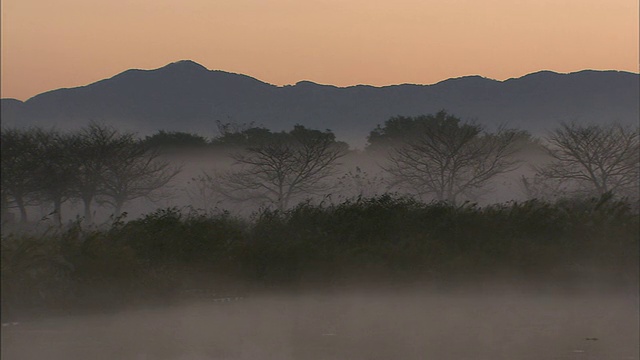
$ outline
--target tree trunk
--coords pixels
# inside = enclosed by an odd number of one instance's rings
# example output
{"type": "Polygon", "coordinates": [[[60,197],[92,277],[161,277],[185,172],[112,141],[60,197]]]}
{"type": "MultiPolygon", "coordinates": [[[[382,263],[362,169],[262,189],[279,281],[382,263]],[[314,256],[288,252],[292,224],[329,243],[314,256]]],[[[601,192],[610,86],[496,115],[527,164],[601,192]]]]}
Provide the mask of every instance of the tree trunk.
{"type": "Polygon", "coordinates": [[[1,208],[0,212],[2,219],[2,223],[9,222],[14,222],[15,220],[13,216],[13,213],[9,212],[9,199],[7,199],[7,194],[3,193],[2,194],[2,205],[0,205],[0,209],[1,208]]]}
{"type": "Polygon", "coordinates": [[[20,222],[25,224],[28,220],[28,216],[24,202],[22,196],[15,196],[15,200],[20,212],[20,222]]]}
{"type": "Polygon", "coordinates": [[[85,196],[87,197],[83,197],[84,211],[84,219],[85,223],[90,224],[93,222],[92,216],[91,209],[92,196],[85,196]]]}
{"type": "Polygon", "coordinates": [[[54,203],[54,219],[55,223],[61,226],[62,225],[62,221],[61,210],[62,199],[58,198],[53,201],[54,203]]]}

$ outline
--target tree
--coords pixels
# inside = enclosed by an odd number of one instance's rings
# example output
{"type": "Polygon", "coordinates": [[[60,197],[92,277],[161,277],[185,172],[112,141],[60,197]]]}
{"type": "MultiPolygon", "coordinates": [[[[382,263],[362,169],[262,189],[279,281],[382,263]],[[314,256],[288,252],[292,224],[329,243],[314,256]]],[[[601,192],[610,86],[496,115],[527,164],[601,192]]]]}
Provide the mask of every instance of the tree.
{"type": "MultiPolygon", "coordinates": [[[[385,152],[391,147],[401,144],[406,140],[407,136],[411,136],[420,129],[421,124],[431,121],[432,115],[421,115],[416,117],[398,116],[392,117],[385,122],[384,126],[378,125],[375,129],[371,131],[367,138],[368,143],[366,149],[368,152],[385,152]]],[[[441,111],[435,116],[446,115],[445,111],[441,111]]]]}
{"type": "Polygon", "coordinates": [[[55,131],[45,131],[41,129],[34,129],[34,143],[35,147],[34,154],[37,154],[37,167],[33,177],[38,196],[41,200],[52,202],[54,209],[53,213],[55,222],[60,225],[62,224],[62,204],[73,195],[72,189],[75,179],[77,169],[74,159],[77,154],[75,154],[71,145],[73,141],[71,135],[59,133],[55,131]]]}
{"type": "Polygon", "coordinates": [[[20,221],[24,223],[28,221],[28,216],[26,208],[29,201],[29,197],[36,192],[35,179],[35,175],[38,165],[39,154],[35,153],[37,147],[35,143],[35,130],[21,130],[4,128],[1,133],[1,150],[0,154],[1,178],[2,215],[5,216],[9,206],[10,201],[14,203],[20,214],[20,221]]]}
{"type": "Polygon", "coordinates": [[[247,146],[244,150],[233,155],[235,169],[217,176],[209,176],[210,184],[226,197],[236,201],[256,201],[260,203],[273,204],[280,210],[286,209],[294,198],[301,195],[317,194],[330,188],[323,180],[333,174],[337,160],[345,154],[347,144],[336,142],[334,133],[327,131],[311,130],[297,124],[289,133],[272,133],[268,136],[262,133],[257,142],[247,146]]]}
{"type": "MultiPolygon", "coordinates": [[[[497,175],[515,169],[517,162],[513,156],[517,150],[516,143],[522,133],[502,129],[494,133],[486,133],[480,125],[468,123],[461,123],[460,119],[441,110],[435,115],[422,116],[415,118],[403,118],[402,127],[411,131],[404,134],[404,139],[391,142],[388,156],[389,164],[383,168],[394,177],[393,185],[410,189],[421,196],[428,195],[433,196],[436,200],[454,203],[462,196],[470,197],[474,191],[486,185],[488,181],[497,175]]],[[[396,125],[397,120],[391,119],[383,128],[377,128],[377,134],[389,134],[388,127],[396,125]]]]}
{"type": "Polygon", "coordinates": [[[121,160],[122,149],[135,140],[134,135],[129,133],[122,134],[114,128],[96,124],[92,124],[76,133],[71,135],[69,144],[74,154],[72,160],[75,168],[72,189],[73,195],[79,198],[84,206],[84,218],[86,222],[91,223],[92,219],[91,204],[96,197],[105,193],[105,177],[110,165],[121,160]]]}
{"type": "Polygon", "coordinates": [[[173,148],[199,148],[207,146],[207,138],[194,134],[183,132],[169,132],[161,130],[154,135],[145,137],[144,142],[148,147],[173,148]]]}
{"type": "Polygon", "coordinates": [[[261,143],[270,139],[275,135],[267,128],[255,126],[253,122],[249,123],[239,124],[230,122],[224,123],[218,120],[216,123],[219,135],[212,140],[211,144],[215,146],[228,148],[232,147],[241,148],[247,147],[257,143],[261,143]]]}
{"type": "Polygon", "coordinates": [[[100,201],[109,204],[114,207],[115,216],[119,216],[125,203],[132,200],[143,197],[151,199],[180,172],[180,168],[172,167],[168,161],[161,159],[158,150],[147,146],[143,143],[128,136],[127,141],[119,145],[113,157],[106,166],[103,182],[103,189],[100,201]]]}
{"type": "Polygon", "coordinates": [[[548,136],[549,155],[553,158],[550,164],[539,169],[539,174],[550,179],[556,179],[572,184],[575,190],[589,192],[601,195],[610,192],[620,194],[632,194],[637,196],[639,183],[640,152],[639,143],[639,133],[638,128],[627,128],[617,124],[605,126],[597,125],[584,126],[575,123],[563,124],[548,136]]]}

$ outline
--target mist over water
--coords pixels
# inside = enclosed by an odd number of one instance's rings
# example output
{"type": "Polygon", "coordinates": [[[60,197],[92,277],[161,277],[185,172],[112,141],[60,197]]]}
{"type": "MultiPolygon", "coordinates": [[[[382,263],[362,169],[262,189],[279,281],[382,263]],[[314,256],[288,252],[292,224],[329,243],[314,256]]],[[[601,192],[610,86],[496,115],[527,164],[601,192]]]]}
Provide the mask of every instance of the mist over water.
{"type": "MultiPolygon", "coordinates": [[[[456,193],[420,187],[410,180],[425,175],[419,171],[399,180],[403,167],[388,168],[404,162],[374,148],[364,152],[348,151],[330,134],[297,127],[289,133],[270,135],[290,139],[233,156],[221,148],[175,149],[158,153],[159,159],[182,169],[153,193],[132,197],[123,209],[96,196],[95,213],[82,220],[83,207],[78,197],[69,197],[55,219],[49,219],[48,201],[33,201],[21,222],[7,215],[9,227],[3,227],[2,306],[2,359],[531,359],[639,359],[638,261],[637,204],[606,193],[599,196],[569,199],[537,197],[534,186],[523,192],[521,179],[538,174],[532,166],[549,162],[549,154],[528,137],[519,156],[523,166],[511,166],[509,161],[486,182],[456,193]],[[331,167],[316,169],[322,176],[301,187],[282,191],[287,182],[243,182],[275,171],[309,168],[321,158],[300,160],[306,134],[326,140],[331,167]],[[292,154],[261,169],[249,166],[266,154],[273,157],[281,153],[292,154]],[[235,177],[225,177],[224,172],[240,164],[235,177]],[[234,193],[234,180],[245,185],[234,193]],[[303,144],[288,148],[292,138],[303,144]],[[257,187],[271,192],[251,193],[257,187]]],[[[101,180],[108,186],[112,174],[101,180]]],[[[6,202],[4,210],[16,215],[6,202]]]]}
{"type": "Polygon", "coordinates": [[[552,290],[514,284],[500,285],[486,283],[482,286],[467,286],[445,289],[426,287],[354,287],[312,292],[298,291],[261,292],[241,298],[188,300],[174,306],[139,308],[116,313],[49,317],[2,326],[2,359],[11,359],[269,359],[561,359],[639,359],[638,300],[637,291],[619,292],[552,290]]]}

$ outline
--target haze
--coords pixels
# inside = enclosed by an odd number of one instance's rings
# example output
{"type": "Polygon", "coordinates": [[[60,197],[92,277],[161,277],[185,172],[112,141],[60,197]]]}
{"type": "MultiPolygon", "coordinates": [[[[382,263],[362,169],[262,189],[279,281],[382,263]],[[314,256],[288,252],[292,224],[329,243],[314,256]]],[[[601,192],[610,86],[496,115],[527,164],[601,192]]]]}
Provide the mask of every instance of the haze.
{"type": "Polygon", "coordinates": [[[640,39],[637,0],[449,0],[309,0],[169,1],[1,0],[1,97],[26,100],[45,91],[87,85],[130,69],[155,69],[185,58],[157,72],[133,72],[95,87],[57,92],[25,103],[2,100],[2,266],[1,359],[477,359],[640,360],[638,234],[638,164],[637,93],[640,39]],[[204,71],[198,63],[209,69],[244,74],[281,87],[304,80],[339,86],[359,85],[428,84],[471,74],[501,80],[541,71],[581,72],[561,87],[556,74],[542,72],[493,93],[485,90],[502,84],[475,78],[412,95],[408,85],[395,93],[355,87],[327,97],[315,83],[278,89],[238,76],[204,71]],[[370,134],[367,150],[352,150],[328,129],[341,122],[354,124],[353,133],[370,134]],[[576,158],[588,170],[597,163],[607,181],[583,180],[576,158]],[[125,125],[146,125],[159,137],[120,134],[125,125]],[[219,130],[216,139],[194,129],[199,121],[219,130]],[[457,105],[430,116],[427,108],[441,103],[457,105]],[[530,124],[549,129],[547,134],[519,132],[530,124]],[[81,133],[71,125],[101,119],[81,133]],[[306,116],[295,126],[281,113],[306,116]],[[497,126],[501,112],[516,130],[497,126]],[[584,69],[634,72],[595,74],[584,69]],[[261,127],[270,112],[274,122],[261,127]],[[163,81],[147,81],[150,73],[163,81]],[[168,133],[160,129],[194,132],[168,133]]]}
{"type": "Polygon", "coordinates": [[[171,307],[139,309],[116,314],[56,317],[5,327],[2,332],[2,358],[12,358],[65,360],[96,359],[267,359],[430,359],[527,360],[550,359],[567,360],[606,359],[627,360],[638,359],[637,297],[629,294],[610,294],[533,291],[511,287],[467,291],[443,291],[389,288],[382,290],[267,295],[222,302],[191,302],[171,307]]]}
{"type": "Polygon", "coordinates": [[[41,0],[4,0],[2,4],[2,96],[24,100],[39,93],[58,88],[84,85],[131,68],[155,68],[179,59],[193,59],[208,68],[243,73],[280,86],[305,80],[341,86],[357,84],[385,85],[403,83],[433,83],[447,78],[475,74],[502,80],[545,69],[562,72],[590,69],[611,69],[638,72],[638,2],[629,0],[537,1],[514,1],[500,0],[480,2],[465,0],[444,2],[403,0],[399,1],[269,1],[249,0],[221,2],[192,0],[178,2],[139,0],[123,2],[64,0],[53,2],[41,0]]]}

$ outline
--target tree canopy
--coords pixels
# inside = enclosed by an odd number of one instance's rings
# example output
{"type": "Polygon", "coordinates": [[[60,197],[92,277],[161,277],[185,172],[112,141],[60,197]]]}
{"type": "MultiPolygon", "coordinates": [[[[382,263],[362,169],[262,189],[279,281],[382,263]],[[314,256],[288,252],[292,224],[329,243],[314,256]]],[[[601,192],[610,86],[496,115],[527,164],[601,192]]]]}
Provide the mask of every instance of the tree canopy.
{"type": "Polygon", "coordinates": [[[637,128],[630,128],[615,124],[607,126],[595,125],[581,125],[574,123],[565,123],[550,133],[548,139],[549,153],[553,161],[540,169],[539,174],[546,178],[568,182],[570,187],[579,192],[584,192],[600,195],[610,192],[621,195],[631,195],[637,197],[639,183],[640,159],[639,133],[637,128]]]}
{"type": "MultiPolygon", "coordinates": [[[[310,130],[301,125],[296,125],[291,131],[275,133],[258,131],[260,137],[252,139],[252,142],[233,155],[235,162],[234,169],[216,176],[206,175],[211,185],[216,187],[218,191],[228,198],[237,201],[252,201],[264,204],[271,204],[282,210],[287,208],[293,198],[304,195],[316,194],[330,187],[324,180],[332,174],[337,161],[347,150],[346,144],[335,141],[335,135],[330,131],[310,130]]],[[[246,129],[239,134],[255,134],[252,129],[246,129]]]]}
{"type": "Polygon", "coordinates": [[[202,136],[185,132],[161,130],[150,136],[146,136],[143,141],[146,146],[156,148],[200,148],[208,145],[208,140],[202,136]]]}
{"type": "Polygon", "coordinates": [[[372,146],[385,146],[388,150],[388,163],[383,168],[393,176],[393,186],[407,189],[421,196],[430,196],[437,200],[454,203],[462,197],[473,198],[474,192],[486,185],[488,181],[497,175],[513,169],[517,162],[513,156],[517,150],[515,144],[520,132],[501,129],[494,133],[488,133],[478,124],[462,122],[459,118],[442,111],[434,115],[424,115],[413,118],[399,117],[388,120],[383,127],[378,127],[369,137],[372,146]]]}
{"type": "Polygon", "coordinates": [[[13,205],[19,209],[22,222],[27,222],[27,205],[47,203],[53,204],[54,219],[59,225],[62,221],[62,204],[68,200],[80,200],[84,206],[84,217],[87,222],[92,222],[92,206],[95,202],[112,204],[115,212],[119,214],[125,202],[140,197],[149,197],[166,185],[180,170],[160,158],[158,152],[148,146],[131,133],[122,133],[111,127],[95,124],[73,132],[61,132],[36,128],[30,129],[2,129],[2,205],[3,217],[9,207],[13,205]]]}

